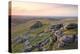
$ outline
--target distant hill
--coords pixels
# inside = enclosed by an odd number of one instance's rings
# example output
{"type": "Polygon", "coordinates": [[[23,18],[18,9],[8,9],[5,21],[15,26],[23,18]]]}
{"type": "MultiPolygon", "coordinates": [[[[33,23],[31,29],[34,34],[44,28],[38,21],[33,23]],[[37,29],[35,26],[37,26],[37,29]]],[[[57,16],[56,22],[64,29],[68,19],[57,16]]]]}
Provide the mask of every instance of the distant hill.
{"type": "Polygon", "coordinates": [[[17,16],[13,15],[15,16],[11,16],[11,22],[13,26],[27,22],[31,20],[41,19],[39,20],[46,19],[51,21],[55,20],[53,21],[59,21],[57,20],[61,21],[59,20],[63,21],[65,21],[69,20],[67,21],[72,20],[76,20],[74,19],[78,20],[77,19],[76,15],[75,17],[70,16],[66,17],[68,16],[17,16]]]}

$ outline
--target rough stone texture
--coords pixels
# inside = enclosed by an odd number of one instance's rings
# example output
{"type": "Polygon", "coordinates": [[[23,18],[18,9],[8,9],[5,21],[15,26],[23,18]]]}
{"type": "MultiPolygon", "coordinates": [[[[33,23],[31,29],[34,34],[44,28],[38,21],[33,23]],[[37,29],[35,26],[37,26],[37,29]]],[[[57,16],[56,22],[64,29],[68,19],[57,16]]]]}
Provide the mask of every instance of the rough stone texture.
{"type": "Polygon", "coordinates": [[[71,43],[74,43],[77,38],[73,38],[75,37],[72,35],[65,35],[59,39],[58,47],[65,47],[65,45],[67,45],[71,43]]]}
{"type": "Polygon", "coordinates": [[[59,30],[62,26],[63,28],[63,24],[58,24],[56,25],[52,25],[50,29],[54,29],[54,31],[59,30]]]}
{"type": "Polygon", "coordinates": [[[22,42],[22,38],[19,36],[18,36],[13,39],[12,40],[13,43],[18,44],[16,43],[21,43],[22,42]]]}
{"type": "Polygon", "coordinates": [[[68,27],[65,28],[70,29],[74,29],[78,28],[78,24],[72,23],[66,26],[68,27]]]}

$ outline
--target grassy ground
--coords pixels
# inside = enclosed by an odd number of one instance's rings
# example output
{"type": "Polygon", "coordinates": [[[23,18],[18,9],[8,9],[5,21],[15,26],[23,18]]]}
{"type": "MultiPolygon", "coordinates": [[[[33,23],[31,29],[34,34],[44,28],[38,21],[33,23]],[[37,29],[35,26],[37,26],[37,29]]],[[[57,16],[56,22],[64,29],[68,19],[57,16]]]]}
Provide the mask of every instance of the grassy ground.
{"type": "MultiPolygon", "coordinates": [[[[31,36],[29,40],[30,40],[31,45],[35,45],[47,38],[50,37],[51,34],[50,32],[44,32],[47,31],[49,27],[53,24],[62,23],[67,24],[68,23],[72,23],[73,21],[68,20],[70,21],[64,20],[66,21],[62,20],[64,21],[57,21],[45,19],[38,19],[39,22],[40,20],[43,24],[43,26],[39,28],[31,30],[30,27],[31,26],[36,22],[34,21],[38,21],[37,20],[33,20],[22,24],[20,24],[14,27],[12,27],[11,36],[13,38],[15,38],[17,36],[23,36],[23,35],[26,31],[26,34],[29,30],[29,35],[31,36]],[[43,34],[40,36],[40,35],[42,32],[43,34]],[[35,38],[35,39],[34,40],[34,38],[35,38]]],[[[18,44],[15,46],[14,47],[14,43],[12,43],[13,47],[12,45],[12,51],[15,52],[21,52],[21,51],[23,48],[23,43],[18,44]]],[[[66,29],[62,32],[64,32],[64,34],[68,35],[73,34],[77,34],[78,33],[77,29],[70,30],[66,30],[66,29]]],[[[52,44],[51,46],[49,42],[49,44],[44,46],[44,48],[49,48],[51,50],[55,50],[53,49],[52,49],[52,45],[55,43],[53,42],[50,43],[54,43],[52,44]]],[[[69,46],[71,47],[72,44],[73,47],[73,43],[69,46]]],[[[38,50],[36,49],[32,50],[34,51],[38,50]]],[[[75,24],[77,22],[75,19],[75,24]]],[[[64,48],[61,48],[58,50],[62,49],[64,48]]],[[[53,47],[57,47],[55,46],[53,46],[53,47]]],[[[50,38],[50,39],[51,39],[52,38],[50,38]]],[[[74,43],[74,45],[75,45],[75,44],[74,43]]],[[[56,48],[56,50],[57,50],[57,49],[56,48]]]]}

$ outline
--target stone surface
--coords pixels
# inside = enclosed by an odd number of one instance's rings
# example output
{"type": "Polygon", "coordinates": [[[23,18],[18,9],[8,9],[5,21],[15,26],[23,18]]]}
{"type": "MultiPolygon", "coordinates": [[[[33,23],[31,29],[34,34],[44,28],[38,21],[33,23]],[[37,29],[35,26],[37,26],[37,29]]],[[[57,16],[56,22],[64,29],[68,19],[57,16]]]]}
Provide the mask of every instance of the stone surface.
{"type": "Polygon", "coordinates": [[[65,28],[70,29],[77,29],[78,28],[78,24],[72,23],[66,26],[68,27],[65,28]]]}

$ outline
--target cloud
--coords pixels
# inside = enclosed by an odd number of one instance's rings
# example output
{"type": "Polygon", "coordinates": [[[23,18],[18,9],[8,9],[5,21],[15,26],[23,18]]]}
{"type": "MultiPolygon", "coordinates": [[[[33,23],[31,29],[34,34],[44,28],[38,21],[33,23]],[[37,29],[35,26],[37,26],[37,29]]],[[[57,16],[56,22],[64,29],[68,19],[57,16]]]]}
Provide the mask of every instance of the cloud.
{"type": "Polygon", "coordinates": [[[78,9],[76,5],[72,5],[60,4],[54,4],[50,3],[52,4],[44,3],[34,3],[30,2],[32,3],[28,2],[13,2],[12,5],[12,15],[25,15],[38,16],[77,16],[78,14],[78,9]]]}

